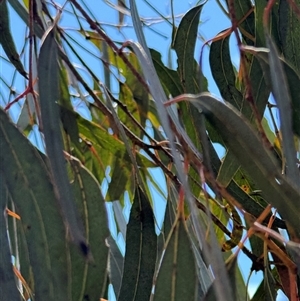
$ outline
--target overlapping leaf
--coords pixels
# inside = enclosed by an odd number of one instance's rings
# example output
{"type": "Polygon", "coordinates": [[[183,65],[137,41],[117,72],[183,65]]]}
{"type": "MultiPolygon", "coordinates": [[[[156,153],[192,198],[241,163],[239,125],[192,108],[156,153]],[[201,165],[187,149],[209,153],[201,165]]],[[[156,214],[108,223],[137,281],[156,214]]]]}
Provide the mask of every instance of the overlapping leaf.
{"type": "Polygon", "coordinates": [[[7,192],[5,180],[5,176],[3,175],[1,169],[0,174],[0,208],[1,212],[0,217],[0,269],[1,270],[0,277],[1,286],[0,287],[0,295],[3,300],[7,300],[11,299],[16,300],[21,300],[21,296],[17,288],[15,276],[13,270],[13,266],[11,260],[11,254],[7,232],[7,227],[5,215],[5,211],[7,204],[7,192]]]}
{"type": "MultiPolygon", "coordinates": [[[[1,124],[1,171],[11,198],[15,204],[18,213],[21,217],[22,228],[29,252],[29,258],[30,262],[26,262],[27,265],[31,264],[34,279],[35,297],[38,300],[43,298],[45,294],[48,296],[49,300],[67,300],[69,297],[67,289],[68,281],[67,271],[64,267],[67,261],[65,240],[66,236],[64,224],[57,206],[53,187],[50,181],[50,177],[45,164],[38,153],[26,138],[22,136],[14,126],[9,122],[5,113],[0,110],[1,124]]],[[[20,255],[26,256],[26,253],[20,255]]]]}
{"type": "Polygon", "coordinates": [[[192,101],[199,109],[203,111],[207,118],[219,131],[227,145],[232,151],[243,167],[249,174],[255,182],[262,190],[262,194],[266,201],[277,207],[281,215],[287,219],[296,232],[298,236],[300,235],[299,220],[299,216],[297,213],[296,200],[298,200],[300,195],[300,191],[284,177],[282,175],[276,161],[270,152],[262,144],[247,122],[240,116],[233,107],[228,104],[224,104],[208,94],[204,93],[199,96],[191,96],[192,101]]]}

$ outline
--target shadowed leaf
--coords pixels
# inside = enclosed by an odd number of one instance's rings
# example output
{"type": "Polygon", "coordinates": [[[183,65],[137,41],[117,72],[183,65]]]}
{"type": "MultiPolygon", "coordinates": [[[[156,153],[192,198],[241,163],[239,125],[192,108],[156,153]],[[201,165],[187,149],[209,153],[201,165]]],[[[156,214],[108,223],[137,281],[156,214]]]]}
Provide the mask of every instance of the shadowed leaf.
{"type": "Polygon", "coordinates": [[[137,187],[135,194],[134,202],[133,202],[127,227],[125,259],[124,266],[121,289],[119,294],[118,301],[147,300],[150,298],[152,286],[152,280],[154,275],[156,258],[157,238],[155,231],[154,217],[152,209],[148,199],[140,187],[137,187]]]}
{"type": "Polygon", "coordinates": [[[183,217],[179,217],[175,221],[166,244],[165,249],[159,269],[157,277],[155,281],[155,292],[152,300],[166,301],[187,300],[197,300],[198,284],[198,280],[196,268],[196,262],[188,232],[183,217]]]}

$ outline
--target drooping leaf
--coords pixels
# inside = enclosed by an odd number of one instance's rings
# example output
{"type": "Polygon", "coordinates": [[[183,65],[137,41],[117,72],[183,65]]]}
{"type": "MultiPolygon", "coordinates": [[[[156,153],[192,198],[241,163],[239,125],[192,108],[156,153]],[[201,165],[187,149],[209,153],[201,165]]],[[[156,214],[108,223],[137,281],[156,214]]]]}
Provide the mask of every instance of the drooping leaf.
{"type": "Polygon", "coordinates": [[[271,38],[267,32],[266,37],[267,45],[270,49],[269,58],[270,68],[270,72],[272,84],[272,91],[278,107],[279,108],[280,124],[282,135],[283,154],[286,161],[287,167],[286,173],[288,177],[294,184],[300,188],[300,176],[299,171],[297,167],[297,160],[292,127],[292,102],[289,89],[287,80],[284,71],[282,63],[279,58],[278,53],[274,44],[271,38]]]}
{"type": "Polygon", "coordinates": [[[198,280],[196,268],[195,269],[196,263],[191,243],[184,219],[183,217],[177,217],[175,221],[166,244],[165,249],[155,282],[155,290],[153,300],[165,301],[188,300],[197,300],[198,286],[198,280]]]}
{"type": "MultiPolygon", "coordinates": [[[[298,72],[300,72],[300,56],[298,50],[300,46],[299,33],[300,35],[300,22],[299,17],[291,5],[291,4],[285,1],[280,1],[278,11],[279,17],[279,21],[278,26],[280,37],[280,42],[282,49],[283,54],[286,60],[291,63],[298,72]]],[[[299,0],[295,0],[294,4],[299,7],[300,2],[299,0]]]]}
{"type": "MultiPolygon", "coordinates": [[[[177,29],[173,45],[174,50],[176,51],[178,64],[178,72],[182,88],[184,92],[192,93],[196,93],[200,91],[199,82],[200,84],[198,66],[194,59],[194,55],[200,15],[203,5],[199,5],[188,11],[183,17],[177,29]]],[[[198,128],[201,128],[201,123],[194,108],[188,103],[179,103],[179,112],[178,114],[186,132],[198,151],[201,149],[201,139],[198,128]]],[[[197,194],[197,190],[192,192],[197,194]]]]}
{"type": "Polygon", "coordinates": [[[230,103],[239,110],[241,110],[243,103],[243,96],[241,92],[237,89],[235,85],[236,79],[231,61],[229,49],[229,40],[230,36],[226,37],[227,38],[212,43],[209,57],[212,74],[215,81],[217,85],[224,100],[228,101],[230,103]]]}
{"type": "Polygon", "coordinates": [[[176,52],[178,59],[178,71],[181,82],[185,92],[196,93],[198,89],[196,88],[198,85],[196,73],[197,73],[195,61],[194,56],[195,47],[197,35],[200,15],[203,5],[199,5],[194,7],[185,14],[180,23],[176,32],[175,39],[173,43],[173,46],[176,52]]]}
{"type": "Polygon", "coordinates": [[[109,248],[105,244],[105,239],[109,236],[108,223],[104,199],[101,192],[99,184],[91,173],[75,158],[71,158],[70,162],[74,180],[72,185],[74,190],[76,204],[81,218],[84,222],[85,232],[85,236],[93,257],[92,263],[77,254],[76,250],[71,250],[72,268],[72,295],[74,300],[97,300],[105,294],[107,277],[106,273],[109,248]]]}
{"type": "MultiPolygon", "coordinates": [[[[234,12],[236,20],[237,21],[239,21],[248,14],[249,14],[247,18],[238,26],[241,33],[247,44],[250,45],[254,43],[255,31],[255,23],[254,12],[249,13],[250,11],[253,7],[252,2],[249,0],[234,0],[234,12]]],[[[229,6],[231,5],[230,4],[228,0],[226,1],[228,5],[229,6]]]]}
{"type": "Polygon", "coordinates": [[[25,70],[17,52],[11,31],[10,32],[9,15],[7,4],[7,0],[3,0],[1,1],[0,2],[0,43],[7,56],[10,61],[14,66],[18,72],[26,78],[28,78],[25,70]]]}
{"type": "Polygon", "coordinates": [[[21,300],[21,296],[17,288],[17,284],[13,270],[12,260],[7,232],[6,210],[7,194],[7,190],[5,182],[5,177],[2,173],[2,170],[0,170],[0,247],[0,282],[1,282],[0,289],[0,295],[3,300],[21,300]]]}
{"type": "Polygon", "coordinates": [[[150,298],[152,287],[152,280],[154,275],[156,259],[157,237],[155,231],[154,217],[152,209],[148,199],[139,186],[136,189],[134,201],[130,213],[129,222],[127,226],[125,259],[122,282],[118,299],[119,301],[140,300],[147,300],[150,298]]]}
{"type": "Polygon", "coordinates": [[[225,251],[228,251],[232,249],[238,245],[242,238],[243,232],[243,228],[242,221],[237,211],[233,206],[229,206],[231,210],[231,214],[233,226],[232,227],[230,238],[230,239],[225,241],[222,245],[222,249],[225,251]]]}
{"type": "Polygon", "coordinates": [[[296,203],[299,200],[300,192],[293,184],[289,182],[287,178],[281,175],[280,169],[273,155],[263,145],[250,126],[247,121],[243,119],[235,109],[229,104],[222,103],[207,93],[203,93],[198,96],[191,96],[192,103],[202,110],[209,121],[218,129],[226,144],[233,152],[235,156],[242,166],[252,178],[256,185],[262,189],[262,194],[266,201],[278,208],[280,213],[283,218],[287,219],[296,232],[298,236],[300,235],[299,220],[296,203]]]}
{"type": "MultiPolygon", "coordinates": [[[[288,90],[290,94],[290,98],[292,103],[292,113],[293,129],[294,133],[300,136],[300,103],[298,99],[300,88],[299,89],[300,76],[291,65],[281,58],[279,58],[283,67],[284,71],[288,84],[288,90]]],[[[268,56],[269,58],[269,50],[265,48],[257,48],[247,47],[247,51],[254,53],[258,58],[261,65],[268,88],[271,92],[272,81],[271,78],[269,61],[268,56]]]]}
{"type": "Polygon", "coordinates": [[[40,51],[38,69],[39,81],[40,103],[43,131],[46,147],[46,152],[48,156],[57,199],[59,203],[70,233],[71,238],[85,256],[88,256],[89,251],[82,232],[83,227],[81,222],[78,217],[74,202],[74,196],[72,193],[65,165],[65,160],[63,156],[63,143],[60,124],[59,113],[59,107],[56,105],[59,98],[59,76],[58,53],[58,47],[54,35],[53,27],[46,35],[43,41],[40,51]]]}
{"type": "MultiPolygon", "coordinates": [[[[0,134],[1,148],[1,172],[4,178],[10,196],[15,205],[17,213],[22,217],[21,222],[21,226],[28,249],[28,261],[22,259],[23,264],[31,265],[32,269],[34,284],[34,291],[36,300],[43,299],[46,294],[49,300],[68,300],[69,298],[67,287],[68,283],[68,276],[65,264],[67,260],[66,255],[66,244],[65,240],[66,236],[64,224],[57,206],[54,190],[50,179],[48,170],[37,151],[29,142],[9,121],[5,113],[1,109],[0,114],[0,126],[1,130],[0,134]]],[[[26,257],[27,253],[22,253],[21,257],[26,257]]]]}
{"type": "Polygon", "coordinates": [[[220,168],[218,173],[217,180],[219,183],[225,187],[227,187],[232,179],[234,175],[240,166],[240,164],[236,159],[232,153],[231,151],[228,151],[222,162],[222,164],[220,168]]]}
{"type": "Polygon", "coordinates": [[[124,260],[122,255],[114,239],[110,236],[107,239],[107,243],[109,247],[109,254],[108,269],[109,277],[114,289],[115,295],[118,296],[120,290],[123,272],[123,264],[124,260]]]}
{"type": "Polygon", "coordinates": [[[152,49],[150,49],[150,51],[154,66],[163,86],[166,95],[171,95],[174,97],[183,93],[183,87],[182,87],[178,72],[174,70],[167,68],[163,63],[161,59],[161,54],[158,52],[152,49]]]}
{"type": "Polygon", "coordinates": [[[107,201],[111,201],[120,200],[122,204],[123,202],[123,197],[124,191],[130,191],[134,190],[134,184],[133,186],[134,180],[134,176],[133,176],[131,167],[119,154],[121,153],[116,153],[116,158],[114,163],[112,166],[112,170],[111,181],[109,184],[109,186],[106,198],[107,201]]]}

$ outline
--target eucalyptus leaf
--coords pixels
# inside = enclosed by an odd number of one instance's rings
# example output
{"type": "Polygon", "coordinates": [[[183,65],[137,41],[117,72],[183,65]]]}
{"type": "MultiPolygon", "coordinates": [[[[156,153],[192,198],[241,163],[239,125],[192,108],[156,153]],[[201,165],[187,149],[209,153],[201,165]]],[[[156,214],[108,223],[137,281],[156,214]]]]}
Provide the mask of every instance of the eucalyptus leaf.
{"type": "Polygon", "coordinates": [[[154,217],[152,209],[148,199],[140,187],[137,186],[135,194],[134,202],[133,202],[127,227],[125,259],[122,280],[118,301],[139,300],[147,300],[150,298],[152,287],[152,281],[155,269],[157,242],[157,237],[155,231],[154,217]]]}
{"type": "Polygon", "coordinates": [[[162,256],[161,263],[155,282],[155,292],[152,300],[166,301],[187,300],[197,300],[198,288],[198,281],[197,272],[195,268],[196,260],[193,252],[191,243],[184,219],[181,217],[177,218],[174,223],[165,246],[165,251],[162,256]]]}

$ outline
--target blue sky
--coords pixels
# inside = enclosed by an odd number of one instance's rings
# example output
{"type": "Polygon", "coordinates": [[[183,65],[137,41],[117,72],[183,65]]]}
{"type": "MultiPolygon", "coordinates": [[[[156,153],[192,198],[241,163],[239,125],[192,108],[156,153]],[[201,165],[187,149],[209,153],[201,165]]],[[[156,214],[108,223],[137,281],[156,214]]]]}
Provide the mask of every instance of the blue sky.
{"type": "MultiPolygon", "coordinates": [[[[151,25],[151,29],[145,27],[145,34],[148,46],[160,52],[165,64],[170,64],[170,52],[171,54],[171,65],[176,69],[176,61],[175,54],[170,49],[172,31],[172,27],[166,22],[160,22],[160,17],[145,1],[139,0],[137,4],[140,16],[146,19],[151,25]]],[[[118,14],[115,9],[104,3],[106,1],[92,0],[86,1],[98,20],[103,23],[103,28],[115,41],[136,40],[130,17],[125,16],[124,21],[124,27],[120,31],[116,29],[114,25],[118,24],[118,14]]],[[[205,39],[209,39],[213,37],[222,30],[230,27],[230,22],[224,14],[222,13],[215,0],[208,0],[203,9],[201,15],[201,23],[199,29],[199,35],[205,39]]],[[[23,39],[25,29],[23,24],[15,13],[11,10],[12,29],[19,53],[22,48],[21,42],[23,39]]],[[[68,14],[64,13],[61,20],[61,26],[68,28],[67,32],[83,43],[85,42],[84,38],[74,30],[78,28],[76,21],[68,14]]],[[[207,46],[204,51],[203,68],[203,73],[207,77],[210,91],[215,94],[219,94],[218,90],[212,78],[208,62],[208,56],[209,50],[207,46]]],[[[198,1],[190,1],[174,0],[174,11],[179,21],[181,16],[194,5],[198,1]]],[[[154,1],[150,1],[161,14],[171,16],[171,10],[170,1],[154,1]]],[[[163,216],[163,209],[165,202],[156,191],[152,189],[153,196],[157,203],[155,211],[159,222],[163,216]]],[[[1,59],[0,65],[1,73],[9,84],[12,79],[12,68],[1,59]]],[[[102,67],[97,60],[90,56],[86,55],[89,64],[96,74],[103,78],[102,67]]],[[[247,257],[241,255],[239,259],[239,263],[242,268],[244,277],[247,277],[250,269],[250,263],[247,257]]],[[[239,64],[237,51],[234,38],[231,38],[231,48],[232,60],[236,67],[239,64]]],[[[24,80],[18,76],[14,84],[18,93],[22,92],[24,88],[24,80]]],[[[251,279],[250,290],[252,293],[262,276],[259,275],[253,275],[251,279]]],[[[19,105],[15,105],[10,112],[14,121],[16,121],[19,113],[19,105]]],[[[194,57],[198,60],[202,43],[201,39],[198,40],[194,57]]],[[[0,82],[0,87],[5,97],[7,97],[7,91],[4,87],[4,83],[0,82]]],[[[152,171],[159,180],[163,178],[159,171],[152,171]]],[[[100,55],[98,51],[95,47],[91,46],[90,49],[95,55],[100,55]]],[[[38,132],[36,128],[31,135],[33,142],[38,132]]],[[[129,211],[127,206],[125,211],[127,216],[129,211]]],[[[286,300],[281,296],[277,300],[286,300]]],[[[3,52],[1,47],[0,53],[3,57],[3,52]]],[[[3,107],[3,101],[1,98],[0,102],[3,107]]],[[[115,232],[114,228],[112,223],[112,231],[115,232]]],[[[75,64],[79,62],[74,58],[75,64]]],[[[37,139],[35,143],[39,143],[39,139],[37,139]]],[[[82,49],[77,51],[83,53],[82,49]]],[[[80,112],[84,114],[84,109],[80,112]]],[[[125,246],[121,244],[121,249],[125,246]]],[[[52,14],[56,13],[53,9],[52,14]]],[[[112,0],[114,4],[117,1],[112,0]]],[[[60,4],[64,1],[58,1],[60,4]]]]}

